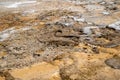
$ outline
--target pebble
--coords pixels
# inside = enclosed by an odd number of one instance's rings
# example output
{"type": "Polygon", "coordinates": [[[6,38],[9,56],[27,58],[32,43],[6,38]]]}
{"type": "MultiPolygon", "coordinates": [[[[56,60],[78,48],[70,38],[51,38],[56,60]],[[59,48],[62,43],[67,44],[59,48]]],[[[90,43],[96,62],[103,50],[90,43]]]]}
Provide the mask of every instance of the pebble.
{"type": "Polygon", "coordinates": [[[80,22],[85,22],[85,18],[78,18],[74,17],[74,20],[80,22]]]}
{"type": "Polygon", "coordinates": [[[108,12],[102,12],[102,14],[107,15],[111,14],[108,12]]]}
{"type": "Polygon", "coordinates": [[[97,34],[95,35],[99,35],[99,28],[96,26],[87,26],[89,27],[84,27],[83,29],[83,33],[89,35],[91,35],[93,32],[97,34]],[[95,32],[98,31],[97,33],[95,32]]]}

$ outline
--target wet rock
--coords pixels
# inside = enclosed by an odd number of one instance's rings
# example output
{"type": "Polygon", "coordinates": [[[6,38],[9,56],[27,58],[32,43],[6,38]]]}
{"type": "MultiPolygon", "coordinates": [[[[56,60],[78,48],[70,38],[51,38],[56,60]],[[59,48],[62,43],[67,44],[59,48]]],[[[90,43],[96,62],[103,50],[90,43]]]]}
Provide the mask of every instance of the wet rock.
{"type": "Polygon", "coordinates": [[[100,35],[101,34],[99,28],[100,27],[94,26],[90,26],[88,27],[84,27],[83,29],[83,33],[87,34],[88,35],[95,34],[96,35],[100,35]]]}
{"type": "Polygon", "coordinates": [[[116,21],[118,22],[113,23],[108,26],[110,28],[112,28],[116,30],[120,30],[120,21],[116,21]]]}
{"type": "Polygon", "coordinates": [[[85,18],[79,17],[81,18],[77,17],[73,17],[74,21],[81,22],[85,22],[85,18]]]}
{"type": "Polygon", "coordinates": [[[0,32],[0,41],[4,41],[5,40],[9,37],[11,37],[9,36],[15,32],[14,28],[9,28],[11,29],[8,29],[4,31],[0,32]]]}
{"type": "Polygon", "coordinates": [[[112,68],[116,69],[120,69],[120,57],[115,55],[115,56],[112,57],[112,58],[105,60],[105,63],[112,68]]]}

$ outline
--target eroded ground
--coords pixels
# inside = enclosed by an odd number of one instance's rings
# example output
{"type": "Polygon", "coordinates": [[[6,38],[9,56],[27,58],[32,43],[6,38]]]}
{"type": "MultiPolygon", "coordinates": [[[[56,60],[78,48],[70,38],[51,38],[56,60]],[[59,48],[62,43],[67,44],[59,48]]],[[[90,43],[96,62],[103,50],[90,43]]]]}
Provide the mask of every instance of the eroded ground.
{"type": "Polygon", "coordinates": [[[33,1],[24,1],[20,2],[17,1],[13,4],[9,2],[7,6],[3,3],[0,4],[0,7],[4,9],[0,11],[1,16],[0,17],[0,75],[0,80],[120,80],[120,40],[120,0],[61,0],[63,1],[55,0],[49,0],[41,1],[43,0],[33,1]]]}

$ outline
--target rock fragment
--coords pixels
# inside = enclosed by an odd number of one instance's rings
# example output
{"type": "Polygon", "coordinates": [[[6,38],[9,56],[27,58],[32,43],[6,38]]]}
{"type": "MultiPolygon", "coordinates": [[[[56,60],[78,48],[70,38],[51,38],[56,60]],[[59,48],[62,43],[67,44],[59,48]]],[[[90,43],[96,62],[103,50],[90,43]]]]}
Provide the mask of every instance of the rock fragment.
{"type": "Polygon", "coordinates": [[[116,21],[118,22],[113,23],[108,26],[110,28],[112,28],[116,30],[120,30],[120,21],[116,21]]]}
{"type": "Polygon", "coordinates": [[[114,56],[111,58],[106,60],[105,63],[112,68],[116,69],[120,69],[120,57],[115,55],[116,56],[114,56]]]}

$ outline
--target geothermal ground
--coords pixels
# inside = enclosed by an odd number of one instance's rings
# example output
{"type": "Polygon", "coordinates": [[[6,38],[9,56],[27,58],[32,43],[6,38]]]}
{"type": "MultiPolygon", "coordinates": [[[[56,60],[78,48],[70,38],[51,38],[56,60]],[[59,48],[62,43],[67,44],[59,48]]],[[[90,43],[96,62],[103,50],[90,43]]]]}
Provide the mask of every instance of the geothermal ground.
{"type": "Polygon", "coordinates": [[[11,0],[0,0],[0,80],[120,80],[120,0],[35,0],[15,0],[9,1],[11,0]]]}

